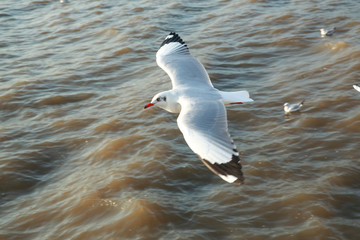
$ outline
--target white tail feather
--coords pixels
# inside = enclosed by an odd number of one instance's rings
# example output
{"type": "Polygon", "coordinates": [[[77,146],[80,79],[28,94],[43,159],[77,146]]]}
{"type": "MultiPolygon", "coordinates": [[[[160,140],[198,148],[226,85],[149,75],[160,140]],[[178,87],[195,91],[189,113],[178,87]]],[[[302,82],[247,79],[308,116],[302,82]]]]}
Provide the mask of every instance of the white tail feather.
{"type": "Polygon", "coordinates": [[[250,98],[249,93],[248,91],[243,91],[229,92],[219,91],[220,94],[225,105],[232,104],[247,102],[253,102],[253,99],[250,98]]]}

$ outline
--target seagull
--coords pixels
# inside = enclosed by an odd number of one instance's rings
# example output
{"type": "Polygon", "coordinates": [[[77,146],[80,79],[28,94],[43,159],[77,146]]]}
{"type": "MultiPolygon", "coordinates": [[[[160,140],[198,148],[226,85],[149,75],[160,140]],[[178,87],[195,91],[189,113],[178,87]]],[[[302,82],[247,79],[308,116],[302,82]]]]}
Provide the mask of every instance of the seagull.
{"type": "Polygon", "coordinates": [[[354,84],[353,86],[355,90],[359,91],[360,93],[360,84],[354,84]]]}
{"type": "Polygon", "coordinates": [[[302,107],[305,100],[302,100],[301,102],[294,104],[284,103],[284,110],[286,114],[292,112],[294,112],[300,110],[301,106],[302,107]]]}
{"type": "Polygon", "coordinates": [[[324,28],[320,29],[321,37],[330,36],[332,36],[336,29],[336,27],[332,28],[334,29],[329,30],[323,29],[324,28]]]}
{"type": "Polygon", "coordinates": [[[228,132],[226,109],[224,105],[237,104],[254,101],[249,96],[248,91],[227,92],[221,91],[214,88],[206,71],[202,64],[195,58],[191,55],[188,47],[178,34],[174,32],[170,32],[162,43],[156,54],[156,59],[157,63],[170,77],[172,84],[172,90],[161,92],[155,95],[152,99],[150,103],[146,104],[145,109],[155,105],[172,113],[179,113],[177,120],[178,126],[183,135],[186,142],[190,148],[212,172],[216,174],[226,181],[233,184],[238,185],[242,184],[244,180],[239,154],[228,132]]]}

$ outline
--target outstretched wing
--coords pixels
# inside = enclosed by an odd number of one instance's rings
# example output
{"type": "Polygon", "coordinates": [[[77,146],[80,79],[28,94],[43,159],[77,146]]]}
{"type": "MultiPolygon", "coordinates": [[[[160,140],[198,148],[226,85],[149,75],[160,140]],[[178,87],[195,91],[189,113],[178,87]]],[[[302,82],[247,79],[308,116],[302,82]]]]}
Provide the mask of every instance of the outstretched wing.
{"type": "Polygon", "coordinates": [[[183,40],[175,32],[171,32],[165,39],[157,52],[156,57],[157,64],[168,74],[171,79],[172,83],[173,89],[183,87],[193,86],[204,87],[213,87],[213,86],[205,69],[201,63],[191,55],[187,46],[183,40]]]}
{"type": "Polygon", "coordinates": [[[181,112],[177,121],[180,129],[184,136],[185,140],[189,146],[199,157],[208,168],[223,179],[228,182],[236,184],[241,184],[244,180],[238,152],[227,130],[227,123],[226,110],[223,104],[220,100],[208,101],[195,101],[184,100],[180,102],[181,106],[181,112]]]}

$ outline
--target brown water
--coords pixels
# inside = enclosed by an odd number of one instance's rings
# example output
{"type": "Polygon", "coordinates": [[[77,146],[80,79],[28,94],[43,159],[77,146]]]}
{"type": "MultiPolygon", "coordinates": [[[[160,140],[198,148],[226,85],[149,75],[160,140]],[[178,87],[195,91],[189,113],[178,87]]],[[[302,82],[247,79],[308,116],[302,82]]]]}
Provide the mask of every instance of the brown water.
{"type": "Polygon", "coordinates": [[[190,1],[74,1],[64,5],[54,1],[4,1],[0,2],[0,195],[0,239],[62,239],[237,239],[246,240],[278,239],[360,239],[360,94],[351,85],[360,81],[360,1],[334,0],[293,1],[249,0],[211,0],[201,3],[190,1]],[[177,31],[187,43],[192,54],[204,64],[215,86],[224,91],[247,89],[255,102],[228,108],[229,131],[240,151],[246,183],[239,187],[227,183],[207,169],[186,144],[176,124],[177,116],[160,109],[143,110],[144,105],[158,92],[172,88],[168,76],[156,65],[155,54],[165,36],[172,30],[177,31]],[[284,116],[283,102],[295,102],[306,99],[302,112],[284,116]],[[320,38],[319,28],[337,26],[337,31],[333,37],[320,38]]]}

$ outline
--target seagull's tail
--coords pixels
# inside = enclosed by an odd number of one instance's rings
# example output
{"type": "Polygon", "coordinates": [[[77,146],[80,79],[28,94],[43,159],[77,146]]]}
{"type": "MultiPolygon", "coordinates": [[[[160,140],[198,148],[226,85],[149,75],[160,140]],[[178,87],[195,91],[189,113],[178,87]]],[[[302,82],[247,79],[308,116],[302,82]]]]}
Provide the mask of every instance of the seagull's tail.
{"type": "Polygon", "coordinates": [[[305,100],[304,98],[300,103],[300,107],[301,106],[304,104],[305,100]]]}
{"type": "Polygon", "coordinates": [[[220,94],[225,105],[230,104],[241,104],[244,102],[253,102],[253,99],[250,98],[249,93],[249,92],[244,90],[244,91],[229,92],[219,91],[220,94]]]}

